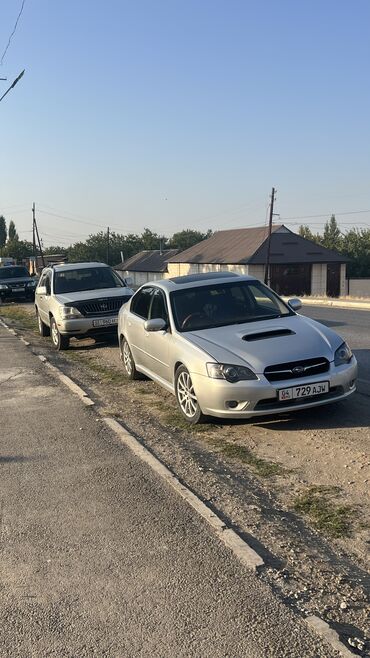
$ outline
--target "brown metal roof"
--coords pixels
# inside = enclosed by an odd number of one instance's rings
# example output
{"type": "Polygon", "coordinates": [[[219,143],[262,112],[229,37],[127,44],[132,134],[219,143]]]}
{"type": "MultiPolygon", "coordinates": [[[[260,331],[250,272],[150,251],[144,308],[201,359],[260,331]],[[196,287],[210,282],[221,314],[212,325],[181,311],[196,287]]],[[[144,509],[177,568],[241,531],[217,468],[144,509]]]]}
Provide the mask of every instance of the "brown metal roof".
{"type": "MultiPolygon", "coordinates": [[[[268,227],[254,227],[256,228],[235,229],[219,231],[209,238],[197,244],[169,259],[169,262],[178,263],[221,263],[228,264],[247,263],[267,238],[268,236],[268,227]]],[[[282,225],[273,225],[273,231],[278,230],[282,225]]]]}
{"type": "Polygon", "coordinates": [[[167,250],[148,250],[142,251],[114,267],[115,270],[123,271],[152,272],[165,272],[167,268],[167,262],[170,257],[178,253],[179,249],[169,249],[167,250]]]}
{"type": "MultiPolygon", "coordinates": [[[[267,248],[268,226],[250,228],[225,230],[217,232],[211,237],[201,242],[169,259],[168,262],[177,263],[222,264],[266,264],[267,248]]],[[[270,260],[272,264],[297,263],[348,262],[348,258],[334,251],[325,248],[292,232],[283,225],[273,225],[270,250],[270,260]]]]}

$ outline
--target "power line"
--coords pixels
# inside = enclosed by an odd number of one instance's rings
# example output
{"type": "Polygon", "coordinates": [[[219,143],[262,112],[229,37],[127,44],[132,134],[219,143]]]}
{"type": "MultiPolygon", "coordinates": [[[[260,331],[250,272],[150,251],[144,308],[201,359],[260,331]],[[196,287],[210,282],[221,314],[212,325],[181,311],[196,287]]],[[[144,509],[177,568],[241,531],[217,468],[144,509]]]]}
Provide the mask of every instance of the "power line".
{"type": "Polygon", "coordinates": [[[8,42],[3,53],[1,58],[0,65],[2,65],[6,54],[11,42],[12,38],[14,35],[16,31],[18,24],[19,21],[23,11],[25,3],[25,0],[22,0],[22,3],[21,8],[18,15],[12,32],[9,37],[8,42]]]}
{"type": "Polygon", "coordinates": [[[356,214],[369,213],[370,209],[366,209],[368,210],[361,210],[342,212],[336,212],[334,211],[323,214],[310,215],[306,216],[297,216],[285,217],[281,216],[281,220],[287,221],[288,220],[294,220],[305,219],[327,217],[330,215],[334,214],[335,216],[339,216],[356,214]]]}
{"type": "MultiPolygon", "coordinates": [[[[94,226],[100,228],[102,228],[106,230],[106,225],[89,221],[68,217],[68,216],[47,211],[38,209],[38,212],[49,216],[53,216],[59,218],[65,219],[72,222],[81,223],[90,226],[94,226]]],[[[111,227],[122,233],[130,233],[127,231],[122,231],[122,229],[118,227],[114,226],[111,227]]]]}

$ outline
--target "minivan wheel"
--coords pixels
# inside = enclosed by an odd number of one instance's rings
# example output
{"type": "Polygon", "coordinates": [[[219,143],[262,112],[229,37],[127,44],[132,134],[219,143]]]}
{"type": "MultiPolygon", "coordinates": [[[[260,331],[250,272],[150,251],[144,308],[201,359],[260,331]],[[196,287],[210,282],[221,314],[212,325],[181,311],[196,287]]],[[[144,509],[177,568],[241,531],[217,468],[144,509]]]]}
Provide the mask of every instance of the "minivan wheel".
{"type": "Polygon", "coordinates": [[[206,421],[206,417],[202,412],[197,399],[194,389],[191,377],[185,366],[181,365],[177,370],[175,376],[175,390],[178,406],[182,414],[187,421],[192,424],[198,424],[206,421]]]}
{"type": "Polygon", "coordinates": [[[144,377],[137,371],[136,367],[129,344],[124,336],[121,336],[119,343],[120,351],[120,355],[127,377],[131,380],[136,380],[141,379],[144,377]]]}
{"type": "Polygon", "coordinates": [[[41,319],[38,309],[36,307],[36,315],[38,324],[39,332],[42,337],[46,337],[50,335],[50,329],[41,319]]]}
{"type": "Polygon", "coordinates": [[[50,325],[50,330],[52,342],[55,349],[59,351],[68,349],[69,345],[69,337],[61,334],[58,329],[55,319],[51,316],[50,325]]]}

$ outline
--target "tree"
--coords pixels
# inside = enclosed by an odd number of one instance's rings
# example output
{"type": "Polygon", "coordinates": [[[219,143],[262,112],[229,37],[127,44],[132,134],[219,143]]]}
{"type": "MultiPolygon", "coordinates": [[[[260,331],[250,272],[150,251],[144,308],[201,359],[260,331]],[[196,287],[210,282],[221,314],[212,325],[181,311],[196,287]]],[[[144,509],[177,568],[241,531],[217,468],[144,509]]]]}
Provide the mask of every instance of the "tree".
{"type": "Polygon", "coordinates": [[[0,215],[0,249],[1,249],[5,246],[7,235],[6,221],[4,216],[0,215]]]}
{"type": "Polygon", "coordinates": [[[335,250],[340,251],[342,246],[342,239],[341,232],[338,225],[334,214],[332,214],[330,220],[326,222],[323,235],[321,240],[321,244],[326,248],[335,250]]]}
{"type": "Polygon", "coordinates": [[[154,233],[146,227],[141,235],[141,238],[143,246],[142,248],[146,250],[150,250],[159,249],[160,245],[161,237],[156,233],[154,233]]]}
{"type": "Polygon", "coordinates": [[[370,229],[361,229],[351,228],[344,236],[342,242],[342,253],[349,257],[351,261],[348,265],[348,277],[370,277],[370,229]]]}
{"type": "Polygon", "coordinates": [[[68,249],[65,247],[60,246],[56,245],[57,246],[52,246],[44,247],[43,252],[44,250],[44,254],[51,255],[61,255],[66,256],[68,253],[68,249]]]}
{"type": "Polygon", "coordinates": [[[9,240],[3,250],[3,255],[6,256],[13,257],[18,262],[27,257],[33,255],[33,247],[32,243],[27,241],[13,240],[9,240]]]}
{"type": "Polygon", "coordinates": [[[9,241],[15,241],[19,240],[19,237],[16,231],[16,228],[14,223],[13,220],[10,220],[8,230],[8,237],[9,241]]]}
{"type": "Polygon", "coordinates": [[[170,247],[179,249],[183,251],[200,242],[212,236],[213,232],[210,228],[205,234],[197,230],[187,229],[183,230],[183,231],[175,233],[170,239],[170,247]]]}

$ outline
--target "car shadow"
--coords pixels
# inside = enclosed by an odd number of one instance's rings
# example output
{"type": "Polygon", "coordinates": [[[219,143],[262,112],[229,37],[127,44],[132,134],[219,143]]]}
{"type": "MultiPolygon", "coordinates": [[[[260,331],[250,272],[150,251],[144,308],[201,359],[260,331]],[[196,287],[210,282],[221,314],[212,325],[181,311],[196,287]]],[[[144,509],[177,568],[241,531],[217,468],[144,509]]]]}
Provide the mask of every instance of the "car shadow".
{"type": "Polygon", "coordinates": [[[351,397],[340,402],[334,402],[313,408],[265,416],[256,416],[250,419],[232,419],[228,420],[213,418],[209,421],[216,426],[220,426],[225,428],[234,426],[256,426],[271,430],[284,431],[316,430],[361,427],[366,427],[370,426],[370,406],[366,397],[359,393],[355,393],[351,397]]]}

